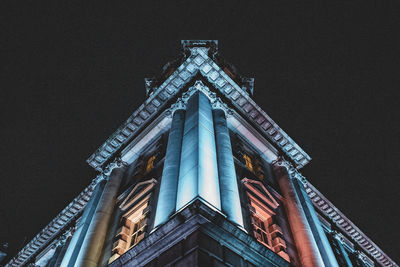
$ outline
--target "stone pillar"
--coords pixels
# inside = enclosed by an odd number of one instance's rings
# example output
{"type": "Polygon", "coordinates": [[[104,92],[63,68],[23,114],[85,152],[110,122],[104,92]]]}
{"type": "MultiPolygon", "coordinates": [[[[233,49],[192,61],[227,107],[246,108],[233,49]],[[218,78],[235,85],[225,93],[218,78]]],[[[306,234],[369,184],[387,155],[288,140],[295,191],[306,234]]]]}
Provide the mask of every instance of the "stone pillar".
{"type": "Polygon", "coordinates": [[[295,189],[292,182],[287,169],[280,161],[274,163],[273,168],[282,194],[284,198],[284,205],[289,222],[290,227],[295,243],[301,265],[305,267],[320,267],[325,265],[319,252],[318,247],[313,237],[311,229],[308,223],[295,189]]]}
{"type": "Polygon", "coordinates": [[[180,161],[180,159],[185,118],[185,110],[176,110],[174,113],[171,125],[163,170],[158,199],[155,217],[154,228],[166,222],[171,214],[175,213],[177,193],[180,161]]]}
{"type": "Polygon", "coordinates": [[[237,180],[229,133],[226,120],[225,113],[222,109],[214,109],[213,114],[217,153],[218,172],[221,197],[221,204],[222,212],[226,214],[228,219],[240,226],[243,227],[243,219],[240,200],[237,180]]]}
{"type": "Polygon", "coordinates": [[[197,197],[201,198],[219,210],[221,209],[218,175],[216,152],[214,130],[211,105],[207,97],[202,92],[198,91],[191,96],[188,101],[187,105],[182,146],[177,197],[176,210],[180,209],[197,197]]]}
{"type": "Polygon", "coordinates": [[[61,263],[65,254],[69,244],[72,238],[72,236],[69,236],[66,240],[64,245],[56,261],[54,266],[61,266],[61,263]]]}
{"type": "Polygon", "coordinates": [[[75,262],[81,248],[82,244],[87,232],[89,226],[104,188],[106,182],[104,179],[100,179],[95,186],[90,199],[87,204],[82,215],[80,220],[76,226],[76,228],[70,241],[67,249],[65,253],[60,266],[63,267],[71,267],[75,266],[75,262]]]}
{"type": "Polygon", "coordinates": [[[62,235],[56,244],[54,244],[55,250],[55,251],[52,257],[48,262],[46,265],[46,267],[55,267],[60,265],[57,265],[57,262],[58,260],[59,262],[62,257],[63,251],[65,250],[66,244],[69,238],[65,235],[62,235]]]}
{"type": "Polygon", "coordinates": [[[92,220],[88,229],[80,251],[77,258],[75,266],[93,267],[97,266],[102,251],[110,220],[114,209],[116,198],[125,169],[118,167],[113,169],[105,186],[92,220]]]}
{"type": "Polygon", "coordinates": [[[304,179],[299,173],[294,173],[295,179],[292,180],[301,204],[306,216],[307,220],[309,224],[320,253],[326,266],[329,267],[339,267],[337,261],[330,244],[324,231],[319,220],[315,210],[302,183],[299,179],[304,179]]]}
{"type": "Polygon", "coordinates": [[[333,233],[333,237],[335,240],[337,244],[340,249],[341,254],[343,257],[345,261],[348,266],[349,267],[353,267],[353,264],[352,264],[348,254],[346,250],[343,245],[343,238],[340,233],[334,232],[333,233]]]}

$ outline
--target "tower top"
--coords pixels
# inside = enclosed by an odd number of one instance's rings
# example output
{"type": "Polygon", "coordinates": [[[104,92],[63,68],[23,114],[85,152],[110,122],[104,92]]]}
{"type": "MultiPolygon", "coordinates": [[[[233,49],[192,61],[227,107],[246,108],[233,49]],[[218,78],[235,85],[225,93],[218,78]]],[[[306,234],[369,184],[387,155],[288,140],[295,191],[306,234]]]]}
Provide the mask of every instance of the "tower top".
{"type": "MultiPolygon", "coordinates": [[[[214,94],[216,98],[220,98],[231,108],[237,112],[239,119],[251,123],[256,127],[255,134],[271,142],[271,148],[277,153],[285,156],[294,163],[297,168],[301,168],[310,162],[311,157],[286,134],[257,104],[251,97],[253,93],[254,79],[245,77],[239,74],[233,66],[218,55],[218,40],[182,40],[181,43],[184,55],[166,64],[163,69],[162,74],[156,77],[145,79],[147,97],[143,104],[113,134],[91,155],[87,161],[96,170],[101,171],[119,155],[123,158],[127,157],[125,153],[130,150],[130,143],[141,134],[147,132],[147,128],[155,119],[160,117],[178,98],[182,97],[187,89],[197,80],[202,80],[214,94]]],[[[264,145],[265,141],[259,141],[260,151],[269,151],[264,145]]]]}
{"type": "Polygon", "coordinates": [[[205,47],[215,51],[216,53],[218,50],[218,40],[181,40],[181,45],[184,51],[194,47],[205,47]]]}

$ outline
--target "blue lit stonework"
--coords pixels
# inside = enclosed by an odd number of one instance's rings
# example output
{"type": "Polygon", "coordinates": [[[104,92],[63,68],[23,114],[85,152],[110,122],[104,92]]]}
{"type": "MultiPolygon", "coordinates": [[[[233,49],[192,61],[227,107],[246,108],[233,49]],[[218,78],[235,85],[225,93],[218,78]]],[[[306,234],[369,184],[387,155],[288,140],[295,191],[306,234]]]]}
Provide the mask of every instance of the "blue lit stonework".
{"type": "Polygon", "coordinates": [[[90,266],[274,266],[278,267],[301,266],[351,267],[398,266],[299,172],[312,159],[252,100],[255,79],[241,76],[218,55],[218,42],[214,40],[185,40],[181,42],[183,53],[179,59],[168,65],[162,74],[163,80],[145,78],[147,99],[88,160],[89,165],[99,171],[98,176],[57,216],[5,266],[90,266]]]}
{"type": "Polygon", "coordinates": [[[219,185],[217,164],[216,151],[211,105],[207,97],[201,92],[197,92],[188,100],[186,113],[183,139],[182,144],[181,161],[180,166],[176,210],[180,209],[198,196],[205,200],[216,208],[221,210],[219,185]]]}

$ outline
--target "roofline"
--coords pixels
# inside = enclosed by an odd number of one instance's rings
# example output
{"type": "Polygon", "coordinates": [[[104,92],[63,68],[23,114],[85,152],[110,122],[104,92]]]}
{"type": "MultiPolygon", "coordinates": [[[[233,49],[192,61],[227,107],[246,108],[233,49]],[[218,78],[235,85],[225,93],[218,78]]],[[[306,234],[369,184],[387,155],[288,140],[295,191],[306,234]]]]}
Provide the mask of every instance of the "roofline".
{"type": "Polygon", "coordinates": [[[186,59],[177,69],[173,74],[169,76],[121,126],[87,159],[88,164],[100,172],[104,165],[123,147],[135,136],[140,133],[151,120],[155,118],[157,113],[190,82],[196,75],[200,74],[209,82],[243,114],[252,122],[260,132],[263,135],[275,145],[295,164],[297,168],[301,168],[310,162],[311,157],[296,144],[251,98],[248,93],[244,90],[225,73],[208,55],[208,48],[204,47],[193,47],[189,49],[191,53],[186,59]]]}
{"type": "Polygon", "coordinates": [[[46,226],[13,258],[4,266],[20,266],[26,264],[34,255],[47,246],[58,236],[63,233],[63,230],[80,215],[90,198],[94,188],[94,183],[93,183],[87,187],[70,203],[46,226]]]}
{"type": "Polygon", "coordinates": [[[304,180],[303,184],[307,193],[316,209],[331,220],[341,231],[351,238],[353,242],[360,246],[365,252],[373,258],[379,263],[383,266],[392,267],[398,267],[398,265],[387,255],[369,238],[352,222],[319,191],[308,181],[304,180]]]}

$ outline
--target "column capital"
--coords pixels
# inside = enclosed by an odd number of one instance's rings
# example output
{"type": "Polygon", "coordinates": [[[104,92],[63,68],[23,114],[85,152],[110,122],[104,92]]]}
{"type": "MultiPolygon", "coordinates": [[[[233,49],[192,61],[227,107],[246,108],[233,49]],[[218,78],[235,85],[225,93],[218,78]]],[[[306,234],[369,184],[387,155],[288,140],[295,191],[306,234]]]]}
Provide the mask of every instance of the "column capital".
{"type": "Polygon", "coordinates": [[[306,184],[307,182],[306,178],[296,169],[294,169],[294,171],[291,176],[292,178],[297,179],[301,182],[301,183],[306,184]]]}
{"type": "Polygon", "coordinates": [[[52,248],[57,248],[57,247],[65,245],[66,242],[68,238],[71,234],[70,230],[69,232],[62,234],[59,238],[52,246],[52,248]]]}
{"type": "Polygon", "coordinates": [[[364,262],[368,262],[368,258],[362,251],[356,250],[354,251],[356,252],[354,252],[358,259],[359,259],[364,262]]]}
{"type": "Polygon", "coordinates": [[[119,157],[115,157],[113,161],[110,163],[104,168],[103,173],[108,176],[109,176],[114,168],[123,167],[125,167],[129,165],[124,161],[118,156],[119,157]]]}
{"type": "Polygon", "coordinates": [[[93,188],[98,184],[104,180],[107,180],[107,176],[102,172],[103,173],[98,174],[92,181],[90,185],[93,188]]]}
{"type": "Polygon", "coordinates": [[[172,118],[175,111],[182,110],[186,110],[186,103],[187,101],[181,98],[178,98],[176,102],[170,106],[170,107],[167,111],[167,116],[171,117],[172,118]]]}
{"type": "Polygon", "coordinates": [[[339,232],[335,230],[332,230],[330,233],[333,237],[341,243],[343,244],[344,242],[344,236],[339,232]]]}
{"type": "Polygon", "coordinates": [[[234,114],[233,110],[229,108],[227,104],[223,102],[220,98],[216,98],[211,101],[211,103],[212,109],[215,110],[217,109],[225,111],[224,112],[226,117],[232,116],[234,114]]]}
{"type": "Polygon", "coordinates": [[[292,164],[283,157],[281,156],[279,156],[276,160],[272,161],[272,165],[275,167],[285,167],[289,173],[289,169],[293,168],[292,164]]]}
{"type": "Polygon", "coordinates": [[[277,169],[281,168],[280,172],[281,170],[282,172],[282,168],[285,168],[288,174],[291,179],[297,179],[304,184],[308,181],[306,179],[293,165],[293,164],[286,160],[284,157],[280,156],[276,159],[276,160],[272,162],[273,167],[276,171],[280,171],[277,169]]]}
{"type": "Polygon", "coordinates": [[[94,178],[91,183],[90,186],[93,188],[98,184],[104,180],[108,180],[109,176],[114,168],[123,167],[125,167],[129,165],[119,157],[116,157],[113,162],[109,163],[106,167],[104,167],[103,171],[94,178]]]}

